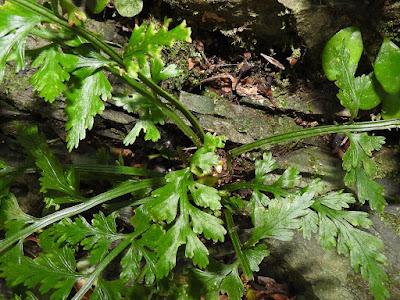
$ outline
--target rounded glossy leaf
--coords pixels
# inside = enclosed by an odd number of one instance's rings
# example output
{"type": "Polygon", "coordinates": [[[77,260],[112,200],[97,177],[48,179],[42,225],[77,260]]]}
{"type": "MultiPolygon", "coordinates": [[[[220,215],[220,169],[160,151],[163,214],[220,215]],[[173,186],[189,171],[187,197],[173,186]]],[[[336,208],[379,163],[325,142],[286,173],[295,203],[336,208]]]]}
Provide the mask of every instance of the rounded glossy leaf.
{"type": "Polygon", "coordinates": [[[383,100],[382,109],[382,115],[383,119],[385,119],[400,118],[400,92],[396,93],[398,94],[390,94],[386,96],[383,100]]]}
{"type": "Polygon", "coordinates": [[[365,85],[360,95],[360,106],[359,108],[363,110],[368,110],[374,108],[380,104],[381,102],[381,97],[378,91],[379,85],[373,73],[371,73],[367,76],[365,76],[367,80],[365,81],[365,85]]]}
{"type": "Polygon", "coordinates": [[[142,11],[143,5],[143,0],[114,0],[114,3],[115,7],[120,15],[124,17],[132,17],[138,14],[142,11]]]}
{"type": "Polygon", "coordinates": [[[375,61],[374,68],[375,73],[376,77],[386,91],[391,94],[395,94],[400,91],[400,48],[397,46],[387,38],[385,38],[379,51],[375,61]]]}
{"type": "Polygon", "coordinates": [[[344,40],[344,47],[350,51],[350,59],[349,64],[353,64],[357,65],[361,57],[363,49],[363,44],[360,30],[356,27],[348,27],[341,30],[337,33],[329,40],[325,46],[322,56],[322,66],[325,73],[328,79],[332,81],[336,80],[339,73],[339,71],[335,62],[338,58],[338,52],[344,40]]]}
{"type": "Polygon", "coordinates": [[[105,9],[106,6],[109,1],[107,0],[87,0],[87,5],[90,11],[94,13],[95,14],[97,14],[101,12],[105,9]]]}

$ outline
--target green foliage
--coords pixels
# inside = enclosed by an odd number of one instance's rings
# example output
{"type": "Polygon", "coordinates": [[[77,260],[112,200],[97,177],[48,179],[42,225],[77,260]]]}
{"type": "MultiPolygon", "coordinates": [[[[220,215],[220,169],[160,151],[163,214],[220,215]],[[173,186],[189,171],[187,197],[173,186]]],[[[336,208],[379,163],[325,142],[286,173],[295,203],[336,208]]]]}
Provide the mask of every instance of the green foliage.
{"type": "Polygon", "coordinates": [[[357,68],[356,64],[350,62],[351,53],[349,49],[347,49],[343,41],[340,47],[332,51],[335,55],[336,59],[330,63],[337,69],[337,74],[335,83],[340,89],[337,95],[341,102],[341,104],[349,110],[352,118],[356,117],[359,109],[370,109],[378,105],[381,101],[379,94],[375,91],[374,87],[373,74],[365,75],[354,77],[357,68]]]}
{"type": "MultiPolygon", "coordinates": [[[[357,201],[352,194],[336,191],[325,194],[318,178],[302,189],[298,187],[301,176],[296,167],[289,167],[277,176],[275,161],[270,153],[255,161],[254,181],[225,184],[220,181],[221,172],[226,175],[233,155],[243,153],[243,147],[224,153],[225,138],[204,132],[197,120],[179,101],[158,86],[161,81],[180,74],[175,65],[165,66],[161,50],[177,41],[191,41],[190,30],[184,22],[169,31],[170,19],[165,19],[163,25],[145,24],[135,27],[127,45],[118,51],[84,28],[85,15],[68,0],[51,1],[51,10],[30,0],[8,0],[0,9],[0,82],[3,76],[6,61],[15,61],[17,72],[25,67],[25,45],[28,34],[49,40],[49,45],[26,52],[32,60],[31,66],[37,69],[30,80],[34,90],[48,102],[60,103],[65,95],[67,122],[67,146],[70,151],[76,148],[94,124],[95,117],[104,111],[104,101],[111,101],[128,112],[139,115],[139,119],[124,140],[125,145],[133,144],[143,131],[145,140],[157,141],[161,136],[157,126],[163,124],[168,116],[198,149],[183,159],[184,166],[171,170],[166,175],[142,168],[105,165],[62,165],[51,151],[44,136],[36,127],[21,126],[17,140],[29,155],[24,166],[13,168],[0,161],[0,226],[6,237],[0,241],[0,276],[11,286],[23,285],[30,289],[37,285],[39,293],[49,295],[53,299],[80,299],[92,288],[92,299],[124,299],[156,297],[160,299],[219,299],[221,294],[227,294],[230,299],[241,299],[245,292],[240,274],[250,281],[263,259],[270,255],[263,239],[291,240],[295,232],[301,232],[308,240],[315,233],[323,249],[336,248],[338,253],[349,256],[353,268],[369,281],[371,293],[379,300],[390,296],[384,284],[388,279],[381,267],[387,259],[379,252],[384,248],[381,240],[363,230],[372,226],[367,213],[349,210],[349,206],[357,201]],[[12,191],[17,177],[28,171],[38,173],[45,204],[55,206],[55,212],[38,218],[23,212],[12,191]],[[87,190],[80,187],[94,185],[86,175],[91,172],[119,175],[103,177],[113,187],[103,191],[107,185],[97,185],[88,198],[87,190]],[[112,74],[127,82],[126,93],[114,95],[107,74],[112,74]],[[107,280],[105,270],[112,262],[120,265],[118,280],[107,280]],[[39,235],[38,253],[31,253],[24,243],[30,235],[39,235]],[[245,241],[239,226],[247,216],[253,227],[252,233],[245,241]],[[87,271],[78,270],[77,257],[83,255],[89,266],[87,271]],[[129,221],[121,219],[119,208],[124,207],[133,213],[129,221]],[[244,188],[252,195],[240,197],[232,192],[244,188]],[[67,14],[68,22],[59,16],[58,5],[67,14]],[[235,251],[220,257],[227,245],[235,251]],[[190,128],[174,110],[180,111],[190,124],[190,128]],[[81,286],[72,297],[71,291],[77,282],[81,286]],[[221,263],[225,258],[230,264],[221,263]],[[112,200],[112,204],[101,205],[112,200]]],[[[343,167],[347,172],[345,182],[348,187],[355,186],[359,202],[364,203],[367,199],[372,209],[382,211],[386,204],[381,186],[373,181],[376,171],[372,156],[373,151],[379,150],[384,142],[383,138],[355,132],[372,130],[376,128],[399,128],[400,122],[393,121],[326,126],[278,135],[244,146],[247,151],[269,144],[335,132],[345,132],[351,144],[343,159],[343,167]]],[[[324,70],[340,89],[338,97],[354,119],[360,109],[369,109],[379,104],[380,96],[375,91],[377,83],[373,74],[354,77],[362,49],[361,33],[353,27],[342,30],[328,42],[324,55],[324,70]]],[[[386,41],[376,63],[377,80],[382,81],[382,70],[391,71],[395,66],[386,63],[397,51],[386,41]]],[[[89,2],[95,12],[101,11],[108,2],[89,2]]],[[[138,11],[142,1],[114,3],[122,12],[123,4],[134,3],[138,11]]],[[[390,92],[397,83],[395,76],[384,88],[390,92]]],[[[36,295],[27,292],[26,299],[36,299],[36,295]]]]}
{"type": "MultiPolygon", "coordinates": [[[[163,47],[172,45],[175,41],[180,40],[190,41],[190,29],[186,27],[185,22],[173,29],[167,30],[171,19],[166,19],[161,29],[157,30],[153,24],[144,24],[134,30],[122,57],[105,43],[86,31],[79,31],[84,37],[78,35],[70,26],[82,26],[85,16],[69,0],[60,0],[60,4],[63,10],[68,13],[69,26],[50,11],[40,6],[31,11],[32,3],[20,4],[18,0],[16,2],[10,1],[0,7],[0,83],[2,81],[6,60],[15,60],[17,71],[25,68],[25,41],[28,34],[36,35],[47,38],[53,42],[47,46],[36,49],[30,49],[29,55],[33,58],[32,67],[39,67],[30,80],[34,87],[46,101],[52,102],[64,94],[67,99],[65,111],[68,118],[66,125],[68,147],[70,151],[79,146],[79,141],[85,138],[87,130],[92,129],[95,115],[102,114],[104,107],[104,102],[112,97],[112,88],[103,70],[117,67],[121,75],[126,71],[135,78],[139,71],[152,80],[156,85],[160,81],[180,74],[174,65],[164,66],[160,54],[163,47]],[[46,27],[44,22],[57,24],[51,28],[46,27]],[[87,40],[96,41],[93,46],[87,40]],[[107,55],[115,58],[111,61],[107,55]]],[[[163,124],[164,120],[159,105],[145,87],[138,83],[136,87],[142,98],[143,105],[139,107],[141,115],[140,122],[127,137],[126,144],[133,143],[142,129],[147,133],[146,139],[158,140],[160,136],[154,124],[163,124]]],[[[135,99],[138,95],[133,95],[131,99],[135,99]]]]}
{"type": "Polygon", "coordinates": [[[370,291],[375,294],[375,299],[384,299],[390,295],[384,283],[388,279],[386,273],[381,269],[380,265],[386,263],[386,257],[378,252],[383,250],[383,242],[378,238],[356,227],[360,226],[364,228],[368,228],[373,224],[368,218],[368,214],[364,212],[342,210],[350,207],[348,205],[356,201],[351,194],[344,193],[340,192],[332,192],[324,196],[316,198],[314,203],[311,208],[301,221],[304,236],[309,239],[311,238],[311,232],[317,232],[319,241],[324,249],[328,250],[336,246],[338,253],[350,256],[351,265],[355,271],[361,271],[361,274],[364,279],[369,279],[370,291]]]}
{"type": "MultiPolygon", "coordinates": [[[[206,239],[210,240],[223,242],[226,231],[222,224],[222,220],[215,216],[221,210],[221,198],[216,189],[199,183],[194,180],[193,173],[189,170],[200,168],[196,153],[191,160],[191,167],[170,173],[166,175],[167,184],[164,186],[154,191],[148,202],[140,206],[135,210],[136,214],[132,221],[134,225],[143,228],[151,226],[152,222],[165,222],[171,225],[165,234],[159,241],[159,245],[156,249],[157,253],[160,258],[156,266],[156,276],[161,278],[167,275],[176,264],[176,259],[178,248],[182,245],[186,245],[185,256],[192,259],[194,264],[202,268],[206,267],[209,263],[208,256],[209,252],[197,236],[202,233],[206,239]],[[210,208],[210,213],[199,208],[210,208]],[[147,219],[147,224],[143,224],[145,219],[147,219]]],[[[221,139],[208,133],[205,142],[204,147],[198,150],[204,153],[205,162],[211,163],[208,159],[210,153],[216,156],[214,148],[223,146],[221,139]]],[[[211,164],[210,169],[204,175],[211,173],[211,164]]]]}
{"type": "Polygon", "coordinates": [[[15,246],[4,255],[0,259],[1,264],[0,268],[1,272],[0,276],[5,277],[9,285],[14,286],[22,283],[29,288],[39,284],[39,289],[40,293],[45,294],[54,289],[51,295],[51,299],[67,299],[70,292],[76,281],[83,277],[80,273],[75,272],[76,266],[76,262],[72,248],[66,247],[55,249],[50,253],[46,254],[42,254],[34,260],[27,257],[22,254],[22,248],[19,246],[15,246]]]}
{"type": "Polygon", "coordinates": [[[400,91],[400,48],[387,38],[384,39],[374,64],[374,71],[367,75],[362,75],[358,77],[354,77],[363,49],[361,34],[358,28],[354,27],[349,27],[340,31],[331,38],[326,45],[322,57],[322,63],[324,71],[328,79],[334,82],[340,88],[338,95],[342,105],[350,111],[352,120],[356,117],[359,109],[368,110],[378,106],[383,99],[382,116],[386,119],[394,118],[398,117],[399,103],[395,95],[400,91]],[[386,91],[390,95],[383,95],[386,91]]]}
{"type": "MultiPolygon", "coordinates": [[[[138,14],[142,11],[143,7],[143,0],[117,0],[113,2],[113,3],[116,9],[121,16],[128,17],[132,17],[138,14]]],[[[102,12],[105,8],[109,2],[108,0],[89,0],[87,3],[88,8],[94,13],[97,14],[102,12]]]]}
{"type": "Polygon", "coordinates": [[[5,65],[7,58],[10,53],[14,54],[16,63],[16,72],[25,68],[25,49],[27,34],[41,21],[47,20],[31,12],[29,12],[19,7],[14,6],[9,1],[0,7],[1,22],[0,23],[0,83],[2,80],[4,75],[5,65]]]}
{"type": "Polygon", "coordinates": [[[48,47],[40,52],[40,53],[32,63],[32,67],[40,67],[30,79],[30,83],[34,86],[34,90],[40,91],[39,96],[44,98],[46,101],[53,102],[57,96],[64,92],[68,88],[63,84],[70,79],[70,75],[68,72],[78,61],[77,56],[62,53],[58,51],[57,46],[53,45],[48,47]]]}
{"type": "Polygon", "coordinates": [[[400,49],[397,45],[392,42],[387,38],[385,38],[382,44],[374,64],[374,70],[377,78],[385,90],[386,91],[391,94],[397,94],[400,90],[400,49]]]}
{"type": "Polygon", "coordinates": [[[382,107],[382,115],[383,119],[389,119],[400,118],[400,92],[399,92],[395,94],[387,94],[383,100],[382,107]]]}
{"type": "Polygon", "coordinates": [[[336,80],[341,77],[341,73],[342,71],[341,66],[337,64],[338,55],[338,51],[344,43],[344,48],[349,50],[349,57],[346,62],[342,62],[345,68],[352,68],[352,64],[353,65],[357,66],[362,54],[363,50],[363,44],[360,30],[356,27],[348,27],[341,30],[332,37],[327,43],[323,51],[322,58],[322,66],[325,73],[328,79],[332,81],[336,80]]]}
{"type": "Polygon", "coordinates": [[[124,107],[125,111],[139,113],[139,120],[133,128],[125,138],[124,140],[124,144],[127,145],[133,144],[142,130],[145,134],[144,139],[147,140],[157,141],[161,137],[159,132],[155,124],[164,124],[165,119],[162,113],[159,108],[146,98],[138,94],[132,95],[117,95],[113,97],[117,106],[124,107]]]}
{"type": "Polygon", "coordinates": [[[126,69],[131,76],[136,77],[138,72],[141,70],[147,77],[154,76],[153,80],[156,82],[164,77],[160,73],[169,74],[175,76],[174,72],[166,71],[162,72],[164,64],[162,63],[161,56],[161,51],[164,45],[171,47],[175,41],[180,40],[188,42],[192,42],[190,36],[191,32],[189,28],[186,27],[186,22],[184,21],[174,29],[168,30],[169,25],[172,20],[166,18],[162,27],[157,30],[154,24],[148,25],[144,23],[140,26],[135,27],[132,33],[128,44],[123,55],[123,59],[126,66],[126,69]],[[150,58],[152,58],[150,63],[150,58]]]}
{"type": "Polygon", "coordinates": [[[376,136],[369,136],[364,133],[359,134],[347,134],[350,141],[350,146],[343,157],[343,167],[347,172],[345,179],[346,185],[350,187],[356,185],[358,198],[361,203],[365,203],[365,200],[369,200],[369,204],[372,210],[383,211],[384,206],[387,204],[383,196],[383,187],[374,181],[373,180],[376,174],[376,169],[375,162],[371,159],[372,151],[379,150],[384,143],[384,137],[376,136]]]}

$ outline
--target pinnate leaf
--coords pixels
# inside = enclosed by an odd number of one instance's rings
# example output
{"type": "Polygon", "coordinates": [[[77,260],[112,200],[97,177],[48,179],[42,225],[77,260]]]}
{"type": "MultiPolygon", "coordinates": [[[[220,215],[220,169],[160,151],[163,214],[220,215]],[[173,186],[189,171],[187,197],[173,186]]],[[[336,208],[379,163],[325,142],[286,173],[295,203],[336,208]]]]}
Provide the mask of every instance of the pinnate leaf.
{"type": "Polygon", "coordinates": [[[55,244],[60,244],[65,241],[72,245],[81,244],[84,250],[90,250],[90,262],[94,264],[97,263],[104,258],[108,251],[111,243],[116,240],[121,239],[124,235],[117,234],[115,220],[118,212],[115,212],[106,217],[101,211],[99,214],[95,214],[92,220],[92,226],[81,216],[80,216],[73,221],[68,218],[64,219],[60,222],[55,224],[41,234],[41,244],[43,248],[48,249],[55,244]]]}
{"type": "Polygon", "coordinates": [[[376,136],[369,136],[365,133],[359,134],[347,134],[350,140],[350,146],[343,157],[343,168],[348,172],[345,177],[345,184],[350,187],[356,184],[358,197],[360,202],[363,203],[368,199],[370,207],[375,210],[382,211],[384,207],[387,203],[383,197],[383,188],[377,183],[372,180],[375,176],[376,168],[375,164],[371,159],[372,151],[379,150],[384,143],[384,137],[376,136]]]}
{"type": "Polygon", "coordinates": [[[260,240],[266,238],[273,238],[286,241],[291,239],[293,235],[293,229],[299,229],[301,223],[300,223],[299,218],[303,216],[307,213],[307,209],[313,204],[313,193],[306,193],[302,195],[287,196],[289,197],[278,199],[273,199],[268,203],[268,208],[256,207],[254,211],[254,224],[255,228],[252,236],[250,239],[249,244],[255,244],[260,240]]]}
{"type": "Polygon", "coordinates": [[[37,167],[42,170],[40,181],[42,186],[42,191],[45,192],[48,190],[55,190],[68,195],[78,200],[81,198],[78,193],[76,179],[73,178],[73,173],[68,173],[71,175],[69,179],[64,172],[61,165],[56,157],[51,152],[46,142],[44,135],[38,133],[37,127],[27,127],[21,128],[20,134],[17,139],[19,143],[35,158],[37,167]]]}
{"type": "Polygon", "coordinates": [[[4,76],[5,66],[8,55],[12,52],[16,55],[16,72],[25,68],[25,49],[27,34],[40,22],[46,19],[29,11],[20,6],[15,5],[9,2],[7,2],[0,6],[0,12],[1,16],[0,25],[0,82],[2,82],[4,76]]]}
{"type": "Polygon", "coordinates": [[[118,95],[113,97],[116,105],[122,107],[129,112],[135,112],[140,114],[139,120],[134,127],[129,133],[124,140],[124,144],[127,145],[133,144],[142,130],[145,134],[144,139],[147,140],[157,141],[161,137],[159,132],[155,124],[164,124],[164,117],[163,115],[157,106],[146,98],[138,94],[134,94],[130,96],[124,95],[118,95]]]}
{"type": "Polygon", "coordinates": [[[223,222],[222,220],[212,215],[198,209],[192,206],[189,206],[189,210],[192,222],[193,230],[195,233],[199,234],[203,233],[207,239],[211,239],[215,242],[219,241],[224,242],[224,236],[226,233],[226,229],[222,226],[223,222]]]}
{"type": "MultiPolygon", "coordinates": [[[[381,269],[380,265],[386,262],[385,256],[379,252],[383,247],[383,242],[378,238],[371,234],[354,227],[361,226],[368,229],[372,223],[365,212],[339,210],[330,208],[337,205],[327,205],[329,198],[324,199],[316,199],[315,204],[311,207],[318,213],[319,233],[319,240],[323,248],[327,250],[336,246],[338,254],[350,255],[351,264],[355,271],[361,270],[361,274],[364,279],[369,279],[370,291],[375,294],[375,299],[384,299],[389,297],[389,293],[384,282],[388,279],[386,273],[381,269]]],[[[353,203],[349,196],[347,203],[353,203]]],[[[336,197],[330,198],[334,203],[336,197]]]]}
{"type": "MultiPolygon", "coordinates": [[[[160,237],[156,249],[158,260],[155,268],[155,272],[158,278],[165,277],[176,264],[176,258],[179,246],[186,244],[185,255],[193,260],[194,264],[204,267],[208,264],[208,251],[197,236],[199,234],[203,234],[205,238],[214,240],[214,242],[223,241],[226,230],[222,225],[223,221],[208,212],[202,211],[199,207],[209,208],[215,213],[221,209],[221,199],[217,190],[212,187],[201,184],[193,180],[192,168],[187,168],[182,170],[171,172],[166,175],[167,184],[164,186],[155,190],[146,203],[138,207],[135,211],[135,216],[132,220],[132,223],[138,232],[142,232],[151,226],[151,221],[161,224],[165,221],[168,225],[168,230],[160,237]]],[[[217,160],[214,164],[208,162],[210,170],[218,163],[218,157],[214,152],[218,146],[223,146],[223,140],[212,135],[208,135],[208,142],[204,144],[205,151],[201,148],[195,152],[210,153],[216,156],[217,160]]]]}
{"type": "Polygon", "coordinates": [[[170,30],[168,30],[169,25],[172,20],[166,18],[163,25],[158,31],[153,24],[148,25],[144,23],[140,26],[136,26],[131,35],[130,40],[124,54],[124,62],[127,67],[127,71],[134,77],[140,68],[147,67],[148,69],[148,62],[149,58],[161,59],[160,58],[161,51],[163,46],[172,46],[174,42],[179,40],[184,41],[191,42],[190,34],[191,34],[190,28],[186,28],[186,22],[184,21],[176,27],[170,30]]]}
{"type": "Polygon", "coordinates": [[[190,191],[194,201],[196,205],[204,207],[208,207],[213,210],[220,210],[221,208],[221,198],[218,192],[215,188],[204,185],[197,182],[193,182],[188,185],[190,191]]]}
{"type": "Polygon", "coordinates": [[[63,82],[68,81],[70,77],[69,73],[78,61],[77,57],[73,55],[63,53],[59,51],[57,46],[52,45],[44,48],[32,63],[32,67],[40,67],[30,79],[30,83],[34,85],[33,91],[34,90],[40,91],[39,96],[44,98],[46,101],[53,102],[55,98],[65,91],[66,87],[63,82]]]}
{"type": "Polygon", "coordinates": [[[40,284],[39,292],[46,295],[50,290],[55,290],[51,295],[51,299],[67,299],[76,281],[84,276],[75,271],[76,265],[74,254],[71,248],[66,247],[54,249],[51,253],[41,253],[39,257],[35,259],[31,259],[25,256],[20,256],[19,252],[21,251],[17,245],[0,258],[0,265],[1,277],[5,277],[9,285],[14,286],[22,283],[30,289],[34,286],[40,284]]]}
{"type": "MultiPolygon", "coordinates": [[[[238,274],[239,260],[230,265],[224,265],[210,258],[210,262],[205,272],[198,269],[192,269],[191,272],[192,279],[194,279],[193,285],[196,290],[192,292],[197,296],[197,299],[204,295],[208,299],[220,299],[220,293],[226,293],[229,297],[229,299],[242,299],[244,292],[243,283],[238,274]]],[[[252,271],[259,271],[259,265],[265,257],[269,256],[269,252],[264,244],[260,244],[253,248],[245,251],[245,254],[248,259],[252,271]]]]}
{"type": "Polygon", "coordinates": [[[65,94],[67,98],[67,106],[65,110],[69,120],[66,124],[66,130],[69,131],[67,136],[68,148],[71,152],[72,148],[77,148],[80,140],[84,139],[86,135],[86,129],[92,129],[94,118],[97,114],[102,114],[104,109],[104,105],[102,101],[111,98],[112,87],[102,71],[96,71],[92,74],[92,70],[85,68],[81,68],[73,73],[75,77],[74,79],[74,83],[70,90],[65,94]]]}

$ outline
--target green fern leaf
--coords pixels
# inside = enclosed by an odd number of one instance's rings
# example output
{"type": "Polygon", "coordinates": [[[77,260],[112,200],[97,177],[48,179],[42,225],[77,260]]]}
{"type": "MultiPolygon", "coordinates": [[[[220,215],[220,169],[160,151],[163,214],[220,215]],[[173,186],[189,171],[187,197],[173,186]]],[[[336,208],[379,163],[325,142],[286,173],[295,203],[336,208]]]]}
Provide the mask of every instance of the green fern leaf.
{"type": "Polygon", "coordinates": [[[64,173],[61,165],[55,156],[51,152],[46,142],[44,135],[38,133],[37,127],[27,127],[25,128],[21,128],[21,132],[17,139],[20,144],[35,158],[37,167],[42,170],[40,181],[42,186],[42,192],[46,192],[48,190],[53,190],[61,192],[70,196],[76,200],[81,200],[81,197],[78,192],[78,183],[73,173],[68,173],[69,177],[64,173]]]}
{"type": "MultiPolygon", "coordinates": [[[[160,56],[163,46],[172,46],[174,42],[179,40],[183,41],[192,42],[190,37],[191,29],[186,27],[186,22],[184,21],[176,27],[170,30],[168,30],[169,25],[172,20],[166,18],[163,25],[158,31],[153,24],[148,25],[144,23],[140,26],[136,26],[131,35],[130,40],[123,56],[126,67],[128,72],[131,76],[136,77],[138,72],[144,67],[144,75],[149,77],[149,59],[151,58],[160,59],[160,56]]],[[[158,74],[155,77],[156,80],[161,80],[158,74]]],[[[153,62],[153,69],[158,68],[160,66],[155,66],[153,62]]],[[[160,74],[156,70],[155,73],[160,74]]]]}
{"type": "Polygon", "coordinates": [[[30,83],[34,85],[33,91],[34,90],[40,91],[39,96],[44,98],[47,102],[53,102],[55,98],[65,91],[66,87],[63,82],[68,81],[70,77],[69,73],[78,61],[77,57],[73,55],[61,53],[57,46],[52,45],[44,48],[32,63],[32,67],[40,67],[30,79],[30,83]]]}
{"type": "Polygon", "coordinates": [[[50,250],[53,245],[59,245],[63,242],[67,242],[71,245],[75,245],[80,244],[84,250],[90,251],[90,261],[92,264],[96,264],[104,258],[108,251],[111,243],[119,239],[123,238],[123,235],[117,233],[115,221],[118,212],[115,212],[106,217],[101,211],[100,213],[93,216],[92,222],[91,226],[81,215],[73,221],[68,218],[64,219],[59,223],[55,224],[40,235],[41,245],[44,249],[50,250]]]}
{"type": "Polygon", "coordinates": [[[26,10],[22,7],[14,5],[9,2],[7,2],[0,6],[0,12],[1,16],[0,23],[0,83],[2,82],[4,75],[6,61],[9,54],[12,53],[15,55],[16,67],[16,72],[25,68],[25,49],[27,34],[41,21],[45,21],[45,19],[31,12],[26,10]]]}
{"type": "MultiPolygon", "coordinates": [[[[355,271],[361,270],[361,274],[364,279],[369,279],[370,291],[375,294],[375,299],[384,299],[389,297],[389,293],[384,283],[389,279],[380,266],[386,262],[385,256],[378,251],[383,250],[383,242],[378,238],[366,232],[356,228],[355,226],[360,226],[368,229],[372,222],[368,218],[368,214],[364,212],[348,211],[344,211],[336,204],[339,194],[332,193],[331,195],[321,198],[315,200],[315,204],[311,207],[318,213],[319,233],[319,240],[323,248],[327,250],[336,246],[338,254],[350,255],[351,264],[355,271]],[[329,207],[335,207],[338,209],[333,209],[329,207]],[[328,204],[328,202],[333,202],[333,204],[328,204]]],[[[347,200],[340,200],[342,208],[348,205],[344,202],[351,203],[355,202],[351,196],[347,196],[347,200]]]]}
{"type": "Polygon", "coordinates": [[[68,148],[71,152],[72,148],[77,148],[80,140],[84,139],[86,135],[86,129],[92,129],[94,118],[97,114],[102,114],[104,107],[103,101],[111,98],[112,87],[102,71],[97,71],[92,74],[93,70],[89,69],[83,68],[74,72],[74,83],[70,90],[65,94],[67,98],[67,106],[65,110],[69,120],[66,124],[66,130],[69,131],[67,136],[68,148]]]}
{"type": "Polygon", "coordinates": [[[371,159],[372,151],[379,150],[384,143],[384,137],[376,136],[369,136],[365,133],[359,134],[347,134],[350,141],[350,146],[343,157],[343,168],[348,172],[345,177],[345,184],[350,187],[356,184],[358,199],[363,204],[367,199],[371,208],[378,211],[382,211],[384,207],[387,203],[383,197],[383,187],[377,183],[373,181],[376,171],[375,162],[371,159]]]}
{"type": "Polygon", "coordinates": [[[39,283],[39,292],[46,295],[50,290],[54,290],[50,296],[54,299],[67,299],[76,281],[84,277],[75,271],[76,265],[74,254],[71,248],[66,247],[54,249],[51,253],[45,254],[41,253],[39,257],[34,260],[22,255],[22,249],[17,245],[0,258],[0,265],[1,277],[5,277],[7,282],[11,287],[23,283],[26,287],[31,288],[39,283]]]}

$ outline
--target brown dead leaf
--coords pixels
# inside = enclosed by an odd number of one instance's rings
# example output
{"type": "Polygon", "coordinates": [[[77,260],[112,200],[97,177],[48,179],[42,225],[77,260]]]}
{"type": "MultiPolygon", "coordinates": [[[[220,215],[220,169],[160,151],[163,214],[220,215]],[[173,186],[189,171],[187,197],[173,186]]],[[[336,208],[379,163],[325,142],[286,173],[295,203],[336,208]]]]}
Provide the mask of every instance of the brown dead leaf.
{"type": "Polygon", "coordinates": [[[218,16],[216,13],[212,12],[207,12],[207,11],[203,13],[202,18],[202,22],[204,23],[209,19],[216,21],[219,23],[227,21],[225,20],[227,19],[218,16]]]}
{"type": "Polygon", "coordinates": [[[188,65],[188,69],[189,71],[193,69],[195,67],[196,63],[196,62],[193,58],[189,58],[187,59],[188,65]]]}
{"type": "Polygon", "coordinates": [[[230,89],[233,90],[235,90],[238,82],[238,79],[237,79],[231,75],[226,73],[214,76],[205,79],[199,82],[202,83],[203,83],[211,81],[216,81],[220,80],[220,84],[224,87],[226,87],[226,85],[224,83],[224,79],[228,79],[231,81],[231,85],[230,89]]]}
{"type": "Polygon", "coordinates": [[[262,53],[259,54],[269,62],[279,68],[283,70],[285,70],[285,68],[279,61],[274,58],[270,56],[268,56],[262,53]]]}
{"type": "Polygon", "coordinates": [[[250,59],[252,55],[250,52],[247,52],[243,54],[244,58],[246,59],[250,59]]]}
{"type": "Polygon", "coordinates": [[[193,42],[194,45],[199,52],[204,52],[204,43],[201,41],[197,39],[196,38],[193,42]]]}
{"type": "Polygon", "coordinates": [[[243,96],[241,97],[252,95],[256,95],[258,94],[258,90],[257,86],[253,86],[243,85],[241,84],[236,87],[236,90],[239,96],[243,96]]]}
{"type": "Polygon", "coordinates": [[[289,289],[287,284],[285,283],[281,284],[276,282],[273,278],[261,276],[258,276],[257,280],[259,284],[263,285],[264,286],[266,290],[270,291],[272,293],[280,293],[287,294],[289,293],[289,289]]]}

